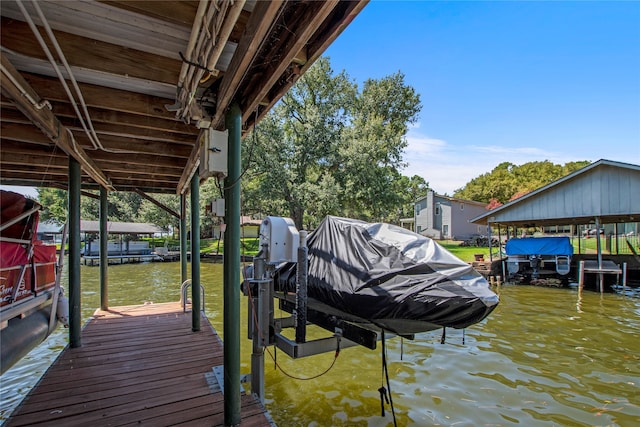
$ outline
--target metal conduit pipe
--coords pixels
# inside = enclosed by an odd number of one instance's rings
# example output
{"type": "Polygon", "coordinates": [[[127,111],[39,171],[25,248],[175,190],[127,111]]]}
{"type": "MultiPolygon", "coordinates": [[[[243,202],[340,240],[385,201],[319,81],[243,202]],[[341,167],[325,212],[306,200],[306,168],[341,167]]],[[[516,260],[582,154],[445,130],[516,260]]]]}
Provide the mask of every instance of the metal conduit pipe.
{"type": "MultiPolygon", "coordinates": [[[[241,13],[245,3],[245,0],[239,0],[234,2],[229,11],[227,12],[228,18],[223,21],[223,25],[218,34],[218,39],[227,40],[230,35],[237,20],[241,13]]],[[[224,48],[224,43],[215,43],[212,50],[209,55],[209,59],[206,68],[211,70],[215,67],[224,48]]],[[[204,70],[200,70],[200,75],[197,80],[199,81],[204,73],[204,70]]]]}
{"type": "Polygon", "coordinates": [[[28,12],[20,0],[17,0],[16,4],[17,4],[36,38],[52,66],[66,93],[75,111],[76,115],[80,120],[83,128],[87,134],[94,148],[97,149],[98,147],[87,127],[78,108],[78,106],[62,73],[51,53],[51,52],[28,12]]]}
{"type": "MultiPolygon", "coordinates": [[[[190,40],[193,39],[193,45],[189,56],[185,56],[186,60],[197,64],[199,57],[199,52],[204,42],[202,28],[206,28],[210,23],[215,9],[210,7],[210,2],[206,0],[203,8],[202,14],[197,16],[197,30],[194,22],[194,26],[190,40]]],[[[179,114],[180,118],[184,117],[190,103],[190,99],[185,100],[186,97],[193,92],[192,87],[192,79],[194,71],[194,66],[186,62],[182,65],[185,66],[185,74],[180,82],[179,87],[180,92],[177,95],[177,103],[183,107],[179,114]]],[[[198,13],[200,13],[200,6],[203,6],[203,2],[200,2],[198,13]]]]}
{"type": "Polygon", "coordinates": [[[20,92],[22,96],[26,98],[37,110],[40,110],[46,106],[50,110],[53,108],[48,100],[43,100],[39,102],[36,101],[13,76],[4,66],[0,65],[0,70],[11,82],[20,92]]]}
{"type": "MultiPolygon", "coordinates": [[[[208,58],[205,67],[208,70],[213,70],[217,63],[224,49],[224,44],[220,41],[228,39],[241,12],[245,4],[245,0],[237,0],[232,3],[230,8],[226,2],[224,9],[217,10],[217,22],[222,21],[222,26],[216,25],[217,29],[213,34],[207,34],[207,39],[212,41],[206,44],[205,49],[204,59],[208,58]],[[226,15],[228,19],[224,19],[226,15]]],[[[184,107],[181,113],[182,119],[188,113],[189,108],[199,84],[205,73],[205,69],[197,69],[191,65],[185,87],[189,90],[183,90],[180,96],[180,101],[184,107]]],[[[207,27],[214,17],[207,15],[207,27]]],[[[218,8],[214,5],[210,6],[210,12],[218,8]]],[[[201,34],[200,40],[206,41],[205,36],[201,34]]],[[[197,51],[202,48],[201,44],[198,44],[197,51]]]]}
{"type": "MultiPolygon", "coordinates": [[[[199,34],[202,21],[202,17],[203,17],[209,2],[208,0],[201,0],[199,4],[195,19],[193,23],[192,30],[185,55],[185,59],[191,60],[191,56],[194,48],[197,36],[199,34]]],[[[183,62],[180,73],[178,81],[178,91],[183,87],[188,68],[191,66],[185,62],[183,62]]]]}
{"type": "MultiPolygon", "coordinates": [[[[89,137],[93,136],[93,140],[95,141],[94,148],[96,144],[101,149],[105,149],[100,142],[92,123],[84,98],[69,64],[46,18],[37,2],[32,0],[32,3],[44,27],[46,32],[67,72],[77,95],[81,106],[83,110],[89,130],[87,130],[82,117],[79,117],[84,129],[88,133],[89,137]]],[[[75,103],[74,99],[70,100],[75,103]]]]}

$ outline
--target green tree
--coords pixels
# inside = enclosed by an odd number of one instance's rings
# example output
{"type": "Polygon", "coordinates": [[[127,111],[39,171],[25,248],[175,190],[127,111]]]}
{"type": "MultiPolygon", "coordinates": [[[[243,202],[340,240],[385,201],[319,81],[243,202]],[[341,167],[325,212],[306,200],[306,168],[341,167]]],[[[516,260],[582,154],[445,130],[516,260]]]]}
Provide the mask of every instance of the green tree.
{"type": "MultiPolygon", "coordinates": [[[[162,228],[167,232],[171,228],[178,229],[180,220],[166,211],[148,200],[143,199],[138,211],[136,215],[137,221],[154,224],[162,228]]],[[[148,195],[163,205],[177,213],[180,213],[180,197],[172,194],[152,194],[148,195]]]]}
{"type": "MultiPolygon", "coordinates": [[[[138,213],[141,207],[143,200],[141,196],[136,193],[130,192],[110,192],[107,197],[108,205],[108,217],[110,221],[131,222],[138,222],[138,213]]],[[[86,197],[82,197],[81,204],[81,218],[87,220],[99,220],[99,198],[86,197]]],[[[99,196],[99,191],[92,191],[97,196],[99,196]]]]}
{"type": "Polygon", "coordinates": [[[244,205],[251,211],[291,217],[300,229],[304,225],[312,229],[327,213],[366,219],[385,219],[397,216],[402,204],[402,196],[395,191],[400,177],[398,170],[402,165],[402,155],[407,143],[405,135],[409,124],[415,122],[420,108],[420,100],[414,89],[404,84],[404,76],[399,73],[377,80],[366,80],[361,93],[344,71],[335,75],[327,58],[320,58],[285,95],[280,103],[262,121],[255,132],[244,139],[244,156],[252,158],[251,172],[243,186],[244,205]]]}
{"type": "Polygon", "coordinates": [[[41,220],[54,220],[62,224],[67,221],[68,213],[68,206],[67,191],[54,188],[37,188],[38,197],[38,201],[44,208],[40,215],[41,220]]]}
{"type": "Polygon", "coordinates": [[[569,162],[563,165],[557,165],[549,161],[535,161],[518,166],[508,162],[504,162],[495,167],[491,172],[483,174],[473,179],[462,188],[455,191],[453,196],[487,203],[491,201],[503,204],[509,202],[514,196],[523,195],[544,186],[588,165],[588,161],[569,162]]]}

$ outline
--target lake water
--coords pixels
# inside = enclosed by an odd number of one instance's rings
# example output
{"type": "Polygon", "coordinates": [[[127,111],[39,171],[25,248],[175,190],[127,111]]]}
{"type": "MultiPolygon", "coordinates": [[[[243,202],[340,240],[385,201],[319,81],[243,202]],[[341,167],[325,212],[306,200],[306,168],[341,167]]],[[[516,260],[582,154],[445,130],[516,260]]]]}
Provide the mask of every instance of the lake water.
{"type": "MultiPolygon", "coordinates": [[[[441,332],[420,334],[412,341],[395,338],[387,341],[387,356],[392,395],[398,426],[640,426],[640,299],[610,294],[517,285],[504,285],[495,289],[501,300],[496,310],[484,321],[467,329],[464,334],[459,330],[447,329],[446,344],[440,344],[441,332]]],[[[381,352],[360,348],[342,349],[332,369],[320,378],[306,381],[292,379],[275,368],[270,356],[266,356],[266,406],[278,426],[393,426],[391,408],[387,404],[382,418],[378,388],[382,385],[381,352]]],[[[139,304],[146,301],[166,302],[179,300],[180,263],[148,263],[109,266],[110,306],[139,304]]],[[[0,378],[1,396],[0,420],[5,420],[67,343],[68,330],[60,328],[42,344],[0,378]]],[[[206,289],[205,311],[217,331],[222,335],[222,264],[202,263],[202,283],[206,289]]],[[[280,351],[275,354],[278,363],[287,374],[299,377],[311,377],[326,370],[333,362],[333,353],[293,361],[280,351]]],[[[81,266],[83,320],[87,320],[99,305],[99,268],[81,266]]],[[[242,326],[241,371],[249,373],[251,344],[246,338],[246,299],[242,297],[242,326]]]]}

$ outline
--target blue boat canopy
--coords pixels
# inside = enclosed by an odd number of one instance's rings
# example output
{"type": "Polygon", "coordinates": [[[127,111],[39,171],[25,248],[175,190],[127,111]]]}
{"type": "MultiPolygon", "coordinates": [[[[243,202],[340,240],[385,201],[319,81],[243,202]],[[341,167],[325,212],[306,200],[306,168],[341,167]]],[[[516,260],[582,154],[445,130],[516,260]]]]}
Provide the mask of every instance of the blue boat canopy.
{"type": "Polygon", "coordinates": [[[514,238],[507,241],[505,249],[507,255],[565,255],[569,256],[573,255],[573,247],[570,241],[569,237],[563,236],[558,237],[519,238],[514,238]]]}

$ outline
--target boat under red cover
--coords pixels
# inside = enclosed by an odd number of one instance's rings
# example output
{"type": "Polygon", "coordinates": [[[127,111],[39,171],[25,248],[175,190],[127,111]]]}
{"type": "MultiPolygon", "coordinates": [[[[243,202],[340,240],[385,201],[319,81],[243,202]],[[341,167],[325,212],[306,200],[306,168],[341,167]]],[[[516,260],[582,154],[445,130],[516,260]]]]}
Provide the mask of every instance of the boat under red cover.
{"type": "Polygon", "coordinates": [[[56,246],[46,245],[37,239],[37,226],[42,206],[18,193],[0,190],[0,312],[1,372],[3,373],[48,336],[56,328],[59,318],[66,322],[68,309],[56,276],[56,246]],[[55,306],[53,317],[50,311],[55,306]]]}

